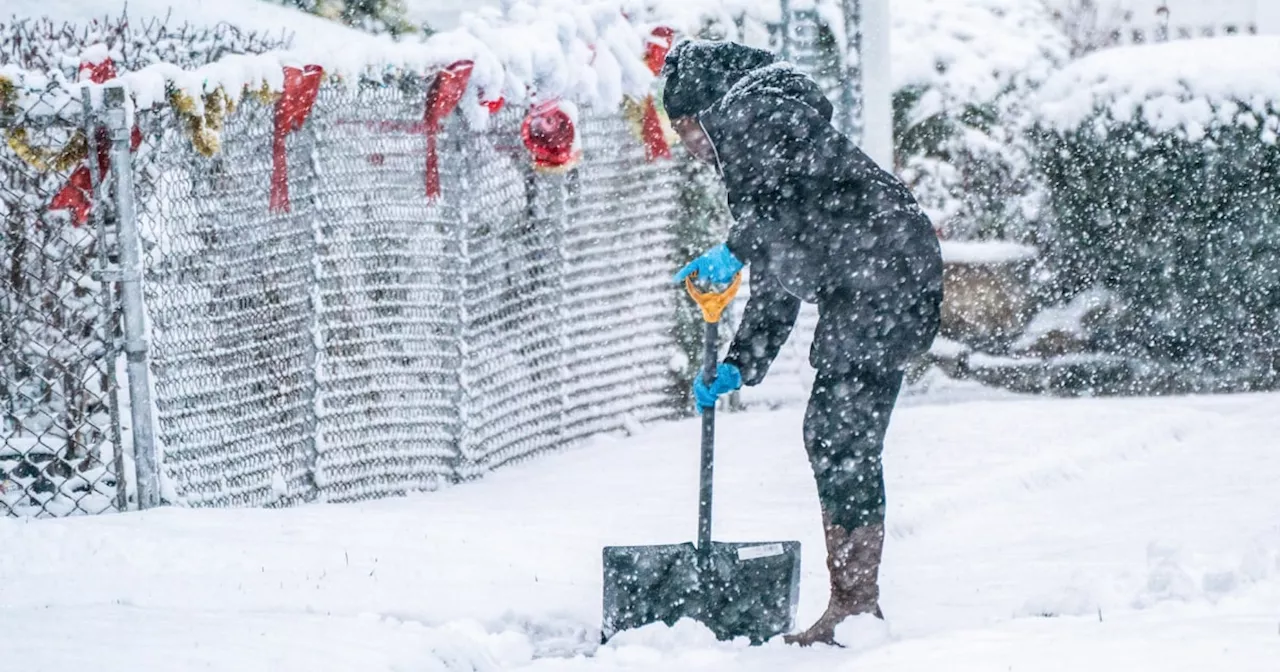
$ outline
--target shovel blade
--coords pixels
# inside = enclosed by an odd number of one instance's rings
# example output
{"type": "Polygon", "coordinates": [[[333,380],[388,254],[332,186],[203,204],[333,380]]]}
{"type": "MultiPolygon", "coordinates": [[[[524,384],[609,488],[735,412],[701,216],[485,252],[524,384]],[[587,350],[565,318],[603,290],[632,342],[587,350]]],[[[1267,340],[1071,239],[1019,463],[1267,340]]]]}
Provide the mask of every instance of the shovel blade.
{"type": "Polygon", "coordinates": [[[616,633],[656,622],[673,625],[682,618],[691,618],[703,623],[722,641],[746,636],[755,645],[792,629],[798,600],[800,560],[800,543],[795,541],[747,543],[712,543],[709,562],[702,564],[694,544],[608,547],[604,549],[604,594],[602,638],[606,641],[616,633]]]}

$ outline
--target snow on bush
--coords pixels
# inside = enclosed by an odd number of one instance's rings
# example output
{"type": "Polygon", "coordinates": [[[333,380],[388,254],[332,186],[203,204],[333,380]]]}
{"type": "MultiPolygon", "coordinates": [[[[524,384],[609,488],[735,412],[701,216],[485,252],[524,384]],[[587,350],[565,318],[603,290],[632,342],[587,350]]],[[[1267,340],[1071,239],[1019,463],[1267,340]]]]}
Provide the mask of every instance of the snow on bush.
{"type": "MultiPolygon", "coordinates": [[[[1109,125],[1095,121],[1104,118],[1117,123],[1146,122],[1156,133],[1171,133],[1191,142],[1204,140],[1210,129],[1249,123],[1248,117],[1267,117],[1280,95],[1280,83],[1273,66],[1280,61],[1280,38],[1268,36],[1214,38],[1121,48],[1099,52],[1073,63],[1046,82],[1039,96],[1039,122],[1059,132],[1068,132],[1091,122],[1100,135],[1108,133],[1109,125]]],[[[1271,143],[1276,139],[1276,126],[1268,125],[1260,136],[1271,143]]]]}
{"type": "Polygon", "coordinates": [[[892,43],[897,168],[947,238],[1027,238],[1026,221],[1038,187],[1030,181],[1030,166],[1022,133],[1027,111],[1026,96],[1068,58],[1067,38],[1055,27],[1051,12],[1038,0],[896,0],[892,5],[893,30],[892,43]]]}
{"type": "Polygon", "coordinates": [[[1065,298],[1099,286],[1117,293],[1125,308],[1097,336],[1099,345],[1116,352],[1193,366],[1207,376],[1225,376],[1229,387],[1273,384],[1280,343],[1280,189],[1280,83],[1272,70],[1280,55],[1280,37],[1236,37],[1186,41],[1102,51],[1074,63],[1045,83],[1038,99],[1038,166],[1052,188],[1048,204],[1053,222],[1044,244],[1065,298]]]}

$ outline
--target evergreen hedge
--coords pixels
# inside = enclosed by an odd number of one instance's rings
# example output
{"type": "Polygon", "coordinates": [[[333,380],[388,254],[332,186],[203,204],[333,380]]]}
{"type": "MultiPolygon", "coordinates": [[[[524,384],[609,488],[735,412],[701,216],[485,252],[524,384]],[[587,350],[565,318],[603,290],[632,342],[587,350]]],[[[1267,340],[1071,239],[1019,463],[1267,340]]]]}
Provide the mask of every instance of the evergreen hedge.
{"type": "Polygon", "coordinates": [[[1037,165],[1049,187],[1045,250],[1065,296],[1098,286],[1114,292],[1123,306],[1095,335],[1096,345],[1107,351],[1193,370],[1199,380],[1231,381],[1218,387],[1253,388],[1273,385],[1280,340],[1280,144],[1280,101],[1262,96],[1240,97],[1183,93],[1175,105],[1180,113],[1200,111],[1170,125],[1170,95],[1129,91],[1126,95],[1139,95],[1136,105],[1106,97],[1097,100],[1091,113],[1068,127],[1044,122],[1037,127],[1037,165]]]}

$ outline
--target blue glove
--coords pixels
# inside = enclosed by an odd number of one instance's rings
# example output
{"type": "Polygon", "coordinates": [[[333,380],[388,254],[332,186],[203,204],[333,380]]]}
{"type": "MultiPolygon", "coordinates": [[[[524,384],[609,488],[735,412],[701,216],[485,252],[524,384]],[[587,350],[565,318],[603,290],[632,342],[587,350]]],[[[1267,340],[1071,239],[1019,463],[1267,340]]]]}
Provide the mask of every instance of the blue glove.
{"type": "Polygon", "coordinates": [[[742,384],[742,378],[741,373],[737,366],[729,363],[720,363],[717,368],[715,380],[709,388],[706,384],[700,370],[693,383],[693,388],[698,408],[700,414],[703,408],[711,408],[715,406],[718,397],[723,394],[734,391],[740,388],[742,384]]]}
{"type": "Polygon", "coordinates": [[[736,274],[744,267],[743,262],[737,259],[730,251],[726,244],[722,243],[699,256],[684,267],[674,277],[674,281],[678,283],[695,271],[699,278],[705,281],[713,283],[724,284],[731,282],[736,274]]]}

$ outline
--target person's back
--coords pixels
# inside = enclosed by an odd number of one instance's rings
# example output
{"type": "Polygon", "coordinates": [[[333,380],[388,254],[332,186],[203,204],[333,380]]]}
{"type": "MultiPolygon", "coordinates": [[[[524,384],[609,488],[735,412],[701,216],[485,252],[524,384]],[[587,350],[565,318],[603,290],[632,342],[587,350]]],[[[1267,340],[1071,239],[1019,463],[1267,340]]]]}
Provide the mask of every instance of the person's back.
{"type": "Polygon", "coordinates": [[[939,245],[932,226],[907,188],[831,125],[832,107],[813,80],[766,52],[730,43],[685,42],[667,56],[664,106],[691,151],[718,166],[724,180],[734,223],[726,241],[687,265],[675,278],[695,273],[710,282],[725,282],[749,263],[752,290],[737,332],[712,388],[694,380],[699,407],[714,405],[717,396],[745,384],[759,384],[792,329],[802,300],[817,304],[820,316],[810,356],[817,373],[805,422],[805,440],[823,511],[832,584],[828,610],[813,627],[788,642],[831,641],[835,625],[847,615],[879,612],[877,578],[883,538],[884,494],[880,457],[884,436],[908,360],[925,352],[938,332],[942,295],[942,269],[939,245]]]}
{"type": "Polygon", "coordinates": [[[717,102],[697,116],[716,150],[736,223],[726,243],[735,256],[751,264],[753,274],[765,269],[795,296],[810,302],[840,298],[855,302],[866,301],[879,315],[888,312],[912,323],[885,335],[895,341],[896,358],[903,360],[917,353],[923,340],[931,340],[938,316],[930,311],[941,291],[940,249],[932,225],[908,190],[830,124],[831,108],[814,81],[783,62],[749,71],[717,102]]]}

